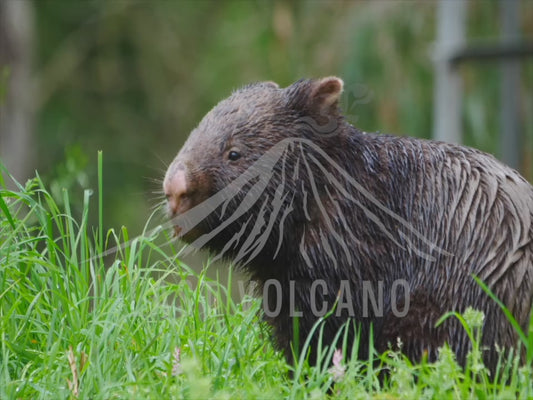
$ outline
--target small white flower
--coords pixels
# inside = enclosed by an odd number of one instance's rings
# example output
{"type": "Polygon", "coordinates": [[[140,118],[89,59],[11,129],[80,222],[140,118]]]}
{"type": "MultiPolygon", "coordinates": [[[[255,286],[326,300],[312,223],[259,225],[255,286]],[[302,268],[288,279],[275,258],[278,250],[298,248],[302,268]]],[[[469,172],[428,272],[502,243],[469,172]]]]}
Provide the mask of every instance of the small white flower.
{"type": "Polygon", "coordinates": [[[332,361],[333,365],[328,371],[330,372],[333,378],[334,382],[339,382],[343,379],[345,374],[346,366],[342,365],[342,361],[343,357],[341,349],[337,349],[334,353],[332,361]]]}
{"type": "Polygon", "coordinates": [[[173,354],[174,359],[173,364],[172,372],[172,376],[176,376],[182,374],[183,370],[182,371],[181,360],[181,349],[178,347],[176,347],[173,354]]]}

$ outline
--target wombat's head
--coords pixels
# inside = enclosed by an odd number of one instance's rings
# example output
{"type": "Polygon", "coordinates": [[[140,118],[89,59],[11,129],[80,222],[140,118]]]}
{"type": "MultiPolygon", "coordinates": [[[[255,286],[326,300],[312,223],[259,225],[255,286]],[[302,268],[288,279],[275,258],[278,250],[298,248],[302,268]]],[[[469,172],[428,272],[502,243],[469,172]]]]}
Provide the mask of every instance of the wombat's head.
{"type": "MultiPolygon", "coordinates": [[[[311,140],[321,146],[327,146],[327,140],[334,141],[334,137],[344,120],[338,109],[338,101],[343,89],[343,81],[335,76],[316,80],[301,80],[286,88],[281,88],[273,82],[258,83],[247,86],[235,92],[212,109],[192,132],[181,150],[167,170],[163,185],[170,216],[174,218],[176,233],[188,241],[194,240],[206,232],[216,230],[228,208],[234,213],[243,201],[251,201],[246,195],[250,188],[257,188],[257,183],[268,173],[280,173],[278,168],[272,166],[280,160],[272,150],[276,145],[289,139],[302,139],[311,140]],[[187,213],[208,199],[215,199],[200,211],[187,213]],[[180,219],[186,212],[189,217],[180,219]],[[233,181],[233,189],[228,187],[233,181]]],[[[235,217],[235,222],[244,212],[235,217]]]]}

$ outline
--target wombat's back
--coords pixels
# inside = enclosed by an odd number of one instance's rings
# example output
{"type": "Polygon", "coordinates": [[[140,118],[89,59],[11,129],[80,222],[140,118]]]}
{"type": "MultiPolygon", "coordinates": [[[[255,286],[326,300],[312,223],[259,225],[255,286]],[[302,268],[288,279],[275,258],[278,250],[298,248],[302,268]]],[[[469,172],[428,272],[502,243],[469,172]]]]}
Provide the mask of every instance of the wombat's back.
{"type": "MultiPolygon", "coordinates": [[[[528,328],[530,311],[533,300],[533,187],[515,171],[499,162],[491,156],[473,149],[438,142],[381,135],[366,135],[353,141],[352,151],[360,151],[362,142],[365,170],[364,179],[369,179],[385,207],[404,219],[408,225],[403,227],[401,246],[396,246],[395,254],[387,268],[397,279],[407,279],[411,289],[409,314],[404,318],[395,318],[392,314],[383,321],[382,340],[394,343],[394,339],[420,325],[421,316],[434,324],[446,311],[464,311],[469,305],[486,313],[482,341],[489,349],[486,359],[488,364],[494,367],[497,360],[494,346],[511,347],[515,345],[518,337],[497,304],[486,295],[472,277],[479,277],[505,305],[526,332],[528,328]]],[[[438,333],[428,327],[406,340],[404,350],[416,359],[425,351],[431,351],[431,335],[438,336],[435,345],[440,346],[444,339],[453,345],[459,358],[463,361],[470,344],[465,332],[458,322],[451,321],[438,333]]],[[[398,220],[390,216],[384,224],[392,231],[398,220]]]]}

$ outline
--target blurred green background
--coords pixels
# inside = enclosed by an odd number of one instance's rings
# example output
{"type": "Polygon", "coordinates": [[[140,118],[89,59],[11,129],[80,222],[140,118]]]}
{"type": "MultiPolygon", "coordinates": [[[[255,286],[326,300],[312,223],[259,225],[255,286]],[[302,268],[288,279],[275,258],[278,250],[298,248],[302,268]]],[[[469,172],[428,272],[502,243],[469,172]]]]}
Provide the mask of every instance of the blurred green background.
{"type": "MultiPolygon", "coordinates": [[[[344,79],[346,87],[343,106],[349,120],[362,129],[429,138],[432,132],[433,68],[432,54],[436,30],[436,1],[169,1],[91,1],[27,0],[33,19],[32,95],[35,107],[32,142],[35,154],[25,162],[32,170],[37,169],[55,191],[67,186],[81,203],[83,187],[96,188],[96,159],[98,150],[104,150],[104,224],[109,227],[127,226],[133,234],[140,232],[152,210],[162,199],[160,188],[164,172],[190,132],[208,110],[237,87],[254,81],[271,80],[285,86],[300,78],[338,75],[344,79]]],[[[500,69],[498,62],[483,62],[461,66],[464,83],[463,128],[464,143],[498,155],[500,69]]],[[[532,176],[533,118],[533,58],[522,62],[521,110],[523,133],[523,161],[521,171],[529,180],[532,176]]],[[[498,1],[469,1],[467,26],[468,40],[499,37],[499,9],[498,1]]],[[[523,0],[521,4],[521,33],[533,37],[533,1],[523,0]]]]}

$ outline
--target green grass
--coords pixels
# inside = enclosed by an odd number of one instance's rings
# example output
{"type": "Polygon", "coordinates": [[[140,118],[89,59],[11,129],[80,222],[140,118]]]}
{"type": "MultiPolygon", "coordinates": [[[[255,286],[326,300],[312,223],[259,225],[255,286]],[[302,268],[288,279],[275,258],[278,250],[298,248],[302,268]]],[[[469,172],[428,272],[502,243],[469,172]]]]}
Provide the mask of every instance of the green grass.
{"type": "MultiPolygon", "coordinates": [[[[366,398],[392,399],[433,398],[437,399],[472,398],[532,398],[531,357],[527,368],[512,359],[502,363],[495,382],[490,379],[480,359],[479,338],[480,314],[475,312],[448,316],[460,318],[475,343],[465,370],[458,366],[451,351],[444,347],[437,362],[413,365],[399,353],[373,354],[371,362],[345,356],[357,350],[348,345],[341,330],[337,343],[344,356],[331,368],[335,348],[322,348],[319,366],[310,367],[302,355],[295,367],[290,367],[272,345],[267,327],[260,322],[260,300],[248,297],[237,303],[231,299],[231,277],[222,283],[208,279],[204,272],[197,274],[179,261],[175,244],[169,244],[164,230],[148,231],[136,238],[130,238],[126,227],[119,232],[103,230],[101,189],[102,173],[100,157],[97,209],[93,210],[92,191],[85,190],[81,215],[73,215],[68,191],[63,191],[61,199],[54,199],[38,177],[13,190],[7,190],[4,181],[8,171],[0,170],[0,399],[40,399],[72,398],[89,399],[137,398],[237,399],[366,398]],[[87,226],[91,212],[98,213],[99,227],[87,226]],[[128,246],[104,257],[101,252],[127,242],[128,246]]],[[[522,341],[531,355],[531,333],[524,332],[522,341]]]]}

